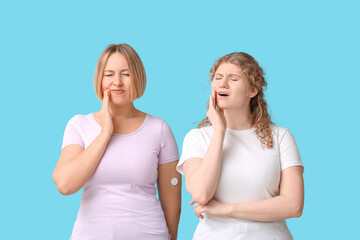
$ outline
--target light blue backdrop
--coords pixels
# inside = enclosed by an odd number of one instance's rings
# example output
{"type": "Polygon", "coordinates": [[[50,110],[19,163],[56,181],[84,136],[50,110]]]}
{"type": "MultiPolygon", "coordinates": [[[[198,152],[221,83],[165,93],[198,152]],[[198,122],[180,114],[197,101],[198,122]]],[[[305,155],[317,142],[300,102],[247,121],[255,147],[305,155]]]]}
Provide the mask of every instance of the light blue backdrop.
{"type": "MultiPolygon", "coordinates": [[[[207,78],[210,68],[218,57],[234,51],[244,51],[254,56],[264,68],[269,85],[266,96],[274,123],[292,130],[298,144],[305,167],[306,200],[302,218],[287,221],[295,239],[353,239],[358,234],[359,220],[359,116],[359,41],[360,5],[355,1],[222,1],[161,1],[119,1],[96,3],[90,1],[2,1],[0,5],[1,105],[0,170],[1,198],[0,239],[69,239],[79,206],[80,193],[70,196],[61,196],[52,180],[52,172],[59,157],[63,131],[68,120],[75,114],[85,114],[99,110],[100,104],[94,93],[92,82],[95,65],[99,55],[109,43],[128,43],[137,50],[144,63],[147,73],[148,83],[145,95],[135,103],[139,109],[165,119],[172,128],[180,150],[183,138],[190,128],[192,122],[200,121],[205,115],[205,103],[210,93],[207,83],[207,78]]],[[[179,240],[191,239],[198,221],[189,205],[190,197],[184,188],[181,220],[179,230],[179,240]]]]}

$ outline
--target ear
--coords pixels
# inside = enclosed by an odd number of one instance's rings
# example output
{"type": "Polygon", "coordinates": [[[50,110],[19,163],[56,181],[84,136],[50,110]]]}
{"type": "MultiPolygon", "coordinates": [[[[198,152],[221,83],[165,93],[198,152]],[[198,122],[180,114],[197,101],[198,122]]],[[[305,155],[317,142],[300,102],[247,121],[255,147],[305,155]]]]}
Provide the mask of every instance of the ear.
{"type": "Polygon", "coordinates": [[[249,95],[250,99],[251,98],[255,97],[258,93],[258,91],[255,87],[251,87],[249,95]]]}

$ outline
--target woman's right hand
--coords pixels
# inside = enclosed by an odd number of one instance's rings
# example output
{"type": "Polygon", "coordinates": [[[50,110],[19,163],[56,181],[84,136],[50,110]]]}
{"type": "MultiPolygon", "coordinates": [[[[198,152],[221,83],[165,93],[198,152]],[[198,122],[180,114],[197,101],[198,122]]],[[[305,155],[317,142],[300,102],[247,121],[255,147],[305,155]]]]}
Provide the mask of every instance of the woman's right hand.
{"type": "Polygon", "coordinates": [[[113,132],[113,123],[111,115],[109,110],[109,106],[110,94],[111,94],[109,89],[108,89],[104,91],[102,105],[100,112],[101,118],[101,132],[105,133],[103,134],[111,135],[113,132]]]}
{"type": "Polygon", "coordinates": [[[217,95],[216,89],[213,89],[212,91],[212,95],[210,95],[209,102],[209,107],[206,115],[209,119],[215,131],[219,130],[220,131],[225,132],[227,124],[226,125],[226,120],[224,114],[224,110],[219,108],[219,106],[217,110],[216,107],[216,93],[217,95]]]}

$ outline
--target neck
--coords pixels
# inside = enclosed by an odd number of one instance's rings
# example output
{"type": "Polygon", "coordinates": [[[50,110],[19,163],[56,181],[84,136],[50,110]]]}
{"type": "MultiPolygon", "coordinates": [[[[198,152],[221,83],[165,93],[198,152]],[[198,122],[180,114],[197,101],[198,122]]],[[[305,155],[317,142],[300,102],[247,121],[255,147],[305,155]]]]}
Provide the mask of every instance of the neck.
{"type": "Polygon", "coordinates": [[[226,119],[227,127],[234,130],[245,130],[250,128],[251,126],[250,117],[249,119],[250,114],[250,110],[249,107],[248,108],[240,109],[230,109],[224,110],[224,114],[226,119]]]}
{"type": "Polygon", "coordinates": [[[137,112],[138,111],[134,106],[132,102],[125,105],[120,105],[122,106],[116,105],[110,102],[109,105],[109,110],[112,117],[117,118],[126,118],[133,117],[137,112]]]}

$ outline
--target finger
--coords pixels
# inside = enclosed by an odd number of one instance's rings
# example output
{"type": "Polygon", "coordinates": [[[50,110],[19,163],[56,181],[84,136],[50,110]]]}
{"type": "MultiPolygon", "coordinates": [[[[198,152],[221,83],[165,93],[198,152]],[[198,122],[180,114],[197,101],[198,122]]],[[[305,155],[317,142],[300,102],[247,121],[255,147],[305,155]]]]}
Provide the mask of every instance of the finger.
{"type": "Polygon", "coordinates": [[[214,104],[213,96],[211,95],[210,94],[209,101],[209,108],[213,109],[215,107],[214,104]]]}
{"type": "Polygon", "coordinates": [[[195,215],[199,218],[201,218],[201,214],[198,210],[194,210],[195,215]]]}
{"type": "Polygon", "coordinates": [[[107,91],[107,101],[109,101],[111,96],[111,92],[109,88],[107,91]]]}
{"type": "Polygon", "coordinates": [[[109,88],[107,92],[108,94],[108,101],[109,101],[111,97],[111,92],[109,88]]]}
{"type": "Polygon", "coordinates": [[[191,200],[189,205],[191,205],[196,201],[193,199],[191,200]]]}
{"type": "Polygon", "coordinates": [[[103,102],[106,108],[108,107],[108,104],[110,100],[110,96],[111,94],[109,89],[107,89],[104,93],[104,95],[103,102]]]}
{"type": "Polygon", "coordinates": [[[217,104],[217,91],[218,90],[214,89],[214,105],[216,108],[217,104]]]}
{"type": "Polygon", "coordinates": [[[224,116],[224,110],[218,107],[219,112],[221,116],[224,116]]]}
{"type": "Polygon", "coordinates": [[[101,108],[102,112],[104,110],[106,103],[107,93],[106,89],[103,93],[103,96],[101,108]]]}
{"type": "Polygon", "coordinates": [[[194,208],[194,214],[198,217],[199,217],[198,214],[198,213],[194,208]]]}
{"type": "Polygon", "coordinates": [[[212,91],[213,103],[214,107],[216,107],[216,93],[217,89],[215,87],[212,91]]]}
{"type": "Polygon", "coordinates": [[[103,102],[105,102],[108,97],[108,90],[105,90],[103,93],[103,102]]]}
{"type": "Polygon", "coordinates": [[[201,207],[200,207],[196,209],[196,214],[199,218],[203,219],[205,217],[201,214],[204,212],[205,212],[203,208],[201,207]]]}

